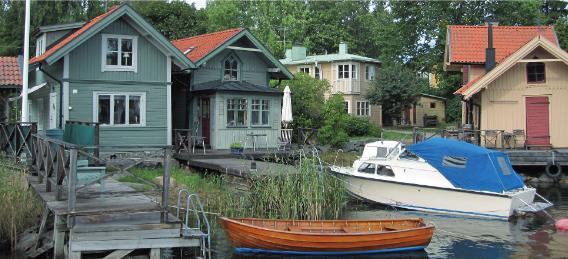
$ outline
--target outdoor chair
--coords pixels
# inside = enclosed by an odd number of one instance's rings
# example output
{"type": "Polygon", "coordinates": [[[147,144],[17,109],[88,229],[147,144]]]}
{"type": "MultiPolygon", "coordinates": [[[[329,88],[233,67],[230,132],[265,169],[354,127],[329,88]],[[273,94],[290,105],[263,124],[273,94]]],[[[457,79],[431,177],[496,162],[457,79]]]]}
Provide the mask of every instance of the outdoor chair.
{"type": "Polygon", "coordinates": [[[198,119],[195,123],[195,131],[194,129],[192,136],[191,134],[192,148],[192,153],[195,153],[195,146],[199,145],[199,143],[202,147],[204,156],[206,153],[205,148],[205,137],[201,136],[198,135],[199,127],[199,122],[198,119]]]}
{"type": "Polygon", "coordinates": [[[526,138],[525,131],[521,129],[516,129],[518,130],[513,130],[513,148],[515,148],[517,147],[517,143],[521,143],[523,148],[526,148],[526,138]]]}
{"type": "Polygon", "coordinates": [[[498,147],[497,146],[498,135],[498,131],[496,130],[486,130],[484,136],[484,143],[485,147],[488,147],[487,143],[492,143],[494,148],[498,147]]]}
{"type": "Polygon", "coordinates": [[[278,150],[281,151],[291,150],[292,133],[292,129],[281,129],[280,135],[278,138],[278,150]]]}

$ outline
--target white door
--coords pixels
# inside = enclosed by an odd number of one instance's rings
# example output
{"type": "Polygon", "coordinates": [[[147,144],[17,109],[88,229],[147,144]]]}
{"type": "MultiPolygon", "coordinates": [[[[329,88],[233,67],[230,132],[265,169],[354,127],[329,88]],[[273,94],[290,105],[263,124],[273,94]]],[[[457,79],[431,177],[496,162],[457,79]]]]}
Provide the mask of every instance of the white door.
{"type": "Polygon", "coordinates": [[[53,129],[57,127],[57,93],[55,92],[51,93],[50,92],[49,107],[49,129],[53,129]]]}

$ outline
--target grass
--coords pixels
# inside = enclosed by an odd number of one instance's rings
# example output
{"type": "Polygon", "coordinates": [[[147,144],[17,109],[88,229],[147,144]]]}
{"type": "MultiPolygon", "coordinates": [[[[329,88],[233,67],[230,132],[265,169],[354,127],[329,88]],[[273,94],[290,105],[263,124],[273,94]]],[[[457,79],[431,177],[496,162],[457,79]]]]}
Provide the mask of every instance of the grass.
{"type": "MultiPolygon", "coordinates": [[[[185,188],[193,192],[198,193],[204,205],[206,211],[230,217],[284,218],[289,219],[335,219],[340,216],[347,202],[348,197],[342,181],[332,175],[318,172],[316,162],[312,159],[303,159],[302,163],[297,167],[299,174],[288,174],[275,172],[265,175],[252,178],[248,180],[249,191],[238,191],[225,180],[223,176],[216,174],[202,174],[177,168],[172,168],[171,176],[175,179],[177,187],[171,194],[170,199],[173,203],[177,197],[177,190],[185,188]]],[[[134,168],[130,171],[135,175],[146,180],[151,181],[162,174],[162,169],[154,169],[134,168]]],[[[130,176],[124,176],[118,181],[141,183],[138,178],[130,176]]]]}
{"type": "Polygon", "coordinates": [[[331,150],[321,154],[321,159],[326,163],[332,165],[334,165],[346,167],[350,167],[353,163],[353,162],[359,158],[359,155],[353,152],[339,152],[332,150],[331,150]]]}
{"type": "Polygon", "coordinates": [[[26,179],[26,172],[23,166],[15,163],[11,160],[6,158],[0,157],[0,183],[0,246],[9,245],[14,252],[17,240],[17,234],[29,227],[37,224],[39,216],[41,213],[41,203],[35,196],[29,186],[26,179]]]}

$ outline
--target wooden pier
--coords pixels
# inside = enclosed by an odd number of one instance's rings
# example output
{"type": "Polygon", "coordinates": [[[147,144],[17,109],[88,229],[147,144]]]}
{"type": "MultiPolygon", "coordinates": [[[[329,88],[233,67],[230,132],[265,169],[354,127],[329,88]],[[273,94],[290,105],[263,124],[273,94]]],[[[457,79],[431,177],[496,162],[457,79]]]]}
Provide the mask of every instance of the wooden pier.
{"type": "MultiPolygon", "coordinates": [[[[137,250],[149,251],[148,256],[153,259],[159,259],[163,249],[190,247],[200,247],[203,257],[210,257],[209,242],[209,225],[204,213],[191,213],[207,224],[194,225],[187,221],[181,221],[179,211],[176,217],[170,213],[168,201],[169,193],[171,152],[169,147],[161,147],[164,151],[164,170],[162,187],[155,188],[153,197],[112,179],[113,172],[107,172],[102,160],[94,155],[93,147],[80,146],[46,137],[35,133],[35,124],[26,125],[18,124],[11,128],[0,124],[0,148],[10,155],[24,160],[30,167],[29,184],[43,205],[43,213],[37,230],[25,251],[28,256],[34,257],[52,249],[54,258],[80,258],[87,253],[106,258],[122,258],[137,250]]],[[[189,193],[185,199],[193,199],[189,193]]],[[[126,172],[122,168],[116,172],[126,172]]]]}

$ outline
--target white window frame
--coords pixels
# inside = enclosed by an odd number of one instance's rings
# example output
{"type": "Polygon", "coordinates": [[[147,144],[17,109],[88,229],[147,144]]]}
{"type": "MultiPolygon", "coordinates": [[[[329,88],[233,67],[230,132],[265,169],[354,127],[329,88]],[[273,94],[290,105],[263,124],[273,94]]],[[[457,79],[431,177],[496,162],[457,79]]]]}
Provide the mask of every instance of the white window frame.
{"type": "Polygon", "coordinates": [[[39,56],[46,52],[46,34],[44,33],[39,37],[37,38],[36,43],[36,51],[35,56],[39,56]]]}
{"type": "Polygon", "coordinates": [[[138,46],[137,44],[138,40],[138,36],[130,35],[103,34],[102,33],[101,64],[101,72],[110,71],[121,71],[137,72],[137,62],[138,46]],[[107,43],[108,38],[118,38],[118,62],[121,63],[121,43],[122,39],[128,39],[132,40],[132,66],[116,65],[106,65],[107,43]]]}
{"type": "Polygon", "coordinates": [[[336,69],[337,71],[336,76],[338,80],[349,79],[351,79],[351,64],[349,63],[341,63],[336,65],[336,69]],[[343,77],[340,77],[340,67],[347,68],[347,71],[343,70],[341,73],[343,74],[343,77]],[[345,74],[347,74],[347,77],[345,77],[345,74]]]}
{"type": "Polygon", "coordinates": [[[370,117],[371,115],[371,106],[369,101],[357,101],[356,104],[356,115],[359,116],[366,117],[370,117]],[[367,105],[364,105],[365,104],[367,105]]]}
{"type": "Polygon", "coordinates": [[[359,66],[355,64],[351,64],[351,79],[358,79],[358,74],[359,66]]]}
{"type": "Polygon", "coordinates": [[[230,97],[225,100],[225,106],[226,128],[248,128],[249,122],[250,124],[249,111],[249,102],[248,98],[240,97],[230,97]],[[240,111],[244,111],[244,121],[243,125],[237,125],[238,117],[238,112],[240,111]],[[235,124],[236,125],[232,125],[228,122],[229,118],[229,110],[233,111],[233,116],[232,120],[235,124]],[[245,109],[240,109],[239,105],[241,100],[245,100],[245,109]],[[229,101],[233,102],[234,107],[233,109],[229,109],[229,101]]]}
{"type": "Polygon", "coordinates": [[[250,123],[251,127],[270,127],[271,100],[267,99],[252,99],[251,102],[251,116],[250,123]],[[253,124],[253,115],[252,115],[254,111],[258,112],[258,120],[259,124],[253,124]],[[264,112],[268,112],[268,119],[266,124],[263,124],[262,119],[262,113],[264,112]],[[267,102],[268,106],[267,110],[263,110],[263,102],[267,102]],[[255,110],[255,105],[259,105],[259,110],[255,110]],[[255,101],[259,101],[259,103],[255,104],[255,101]]]}
{"type": "Polygon", "coordinates": [[[302,72],[309,75],[312,75],[312,67],[310,66],[299,66],[298,68],[298,72],[302,72]],[[308,73],[306,73],[302,71],[304,69],[308,69],[308,73]]]}
{"type": "Polygon", "coordinates": [[[367,81],[371,81],[375,79],[376,73],[374,72],[376,72],[375,68],[377,68],[373,65],[365,65],[365,78],[367,81]]]}
{"type": "Polygon", "coordinates": [[[222,65],[222,80],[225,81],[240,81],[240,71],[241,65],[239,59],[235,58],[237,57],[233,55],[229,55],[228,57],[223,60],[222,65]],[[225,63],[232,59],[232,61],[236,61],[237,66],[236,69],[237,76],[235,80],[229,79],[225,79],[225,72],[228,71],[229,71],[230,74],[233,71],[231,62],[230,64],[231,68],[227,70],[225,67],[225,63]]]}
{"type": "Polygon", "coordinates": [[[313,70],[314,72],[313,71],[314,78],[321,80],[323,79],[322,74],[322,70],[321,65],[315,65],[313,70]],[[318,73],[316,73],[316,68],[318,71],[318,73]]]}
{"type": "Polygon", "coordinates": [[[351,107],[350,106],[351,104],[349,100],[344,100],[344,105],[347,104],[347,114],[351,114],[351,109],[350,109],[351,107]]]}
{"type": "Polygon", "coordinates": [[[98,100],[100,95],[111,95],[110,104],[110,113],[109,124],[100,124],[101,126],[108,127],[146,127],[146,92],[93,92],[93,121],[98,123],[99,119],[98,116],[99,104],[98,100]],[[125,120],[125,124],[114,124],[114,95],[126,95],[125,106],[126,110],[125,111],[126,116],[125,120]],[[128,116],[129,116],[129,100],[130,96],[140,96],[140,124],[130,124],[128,116]]]}

